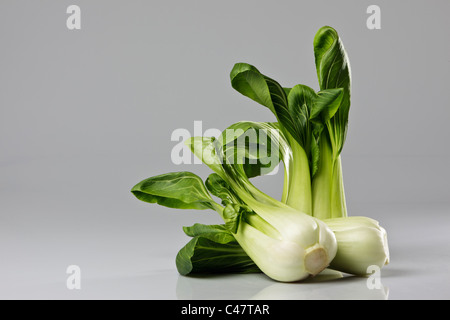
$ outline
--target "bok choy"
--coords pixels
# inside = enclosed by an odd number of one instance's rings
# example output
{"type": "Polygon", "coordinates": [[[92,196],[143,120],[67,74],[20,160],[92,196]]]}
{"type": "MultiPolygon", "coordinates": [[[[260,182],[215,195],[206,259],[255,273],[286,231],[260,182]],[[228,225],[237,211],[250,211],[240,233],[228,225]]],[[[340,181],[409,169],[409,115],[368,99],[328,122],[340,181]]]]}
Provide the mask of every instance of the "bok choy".
{"type": "Polygon", "coordinates": [[[277,122],[263,122],[241,121],[230,126],[218,137],[194,137],[185,142],[193,153],[213,171],[204,182],[197,174],[183,171],[164,174],[144,180],[133,187],[132,192],[139,200],[172,208],[194,210],[215,210],[224,222],[220,225],[205,225],[197,223],[182,230],[192,238],[177,254],[176,263],[179,274],[231,272],[263,272],[272,279],[280,281],[298,281],[320,272],[327,267],[357,275],[366,275],[370,266],[382,267],[390,261],[386,231],[375,220],[365,217],[348,217],[343,178],[341,154],[347,134],[351,92],[351,77],[349,60],[341,39],[333,28],[325,26],[317,32],[313,43],[319,90],[300,84],[287,88],[260,72],[256,67],[246,63],[236,63],[230,73],[231,85],[235,90],[270,110],[277,122]],[[254,177],[269,173],[282,162],[284,169],[283,192],[280,201],[259,190],[250,180],[254,177]]]}
{"type": "MultiPolygon", "coordinates": [[[[230,148],[218,142],[227,140],[226,135],[221,139],[195,137],[188,142],[192,150],[196,150],[200,143],[202,160],[216,172],[208,177],[205,185],[199,177],[189,172],[179,172],[166,174],[146,179],[134,187],[132,191],[137,198],[144,201],[174,208],[187,209],[212,209],[218,212],[224,222],[224,226],[245,252],[244,260],[234,259],[238,264],[226,265],[231,268],[242,269],[249,257],[260,270],[273,279],[280,281],[297,281],[318,273],[326,268],[336,255],[337,245],[334,234],[323,221],[312,217],[268,196],[253,185],[247,178],[241,161],[234,161],[239,148],[230,148]],[[211,196],[211,194],[221,199],[221,204],[216,203],[211,196]]],[[[237,254],[241,253],[240,248],[230,247],[233,242],[227,233],[219,233],[216,227],[204,227],[215,231],[207,235],[203,233],[202,237],[193,239],[194,242],[212,240],[211,246],[218,244],[237,254]]],[[[193,248],[185,247],[177,256],[177,265],[181,274],[193,269],[192,260],[182,258],[193,248]]],[[[215,259],[220,259],[220,255],[216,255],[215,259]]]]}

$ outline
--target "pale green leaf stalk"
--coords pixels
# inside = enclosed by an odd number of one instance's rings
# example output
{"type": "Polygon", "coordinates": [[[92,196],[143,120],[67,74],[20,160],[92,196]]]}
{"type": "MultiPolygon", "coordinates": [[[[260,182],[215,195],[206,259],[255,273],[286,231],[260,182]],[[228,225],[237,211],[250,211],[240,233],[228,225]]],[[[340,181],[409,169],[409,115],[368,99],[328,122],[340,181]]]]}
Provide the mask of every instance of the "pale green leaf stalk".
{"type": "Polygon", "coordinates": [[[332,152],[325,140],[327,139],[326,135],[323,132],[319,147],[320,153],[319,168],[315,176],[312,181],[312,194],[313,212],[313,216],[322,219],[331,218],[332,206],[332,189],[331,187],[333,179],[333,167],[332,152]]]}
{"type": "Polygon", "coordinates": [[[305,151],[292,137],[290,145],[292,153],[291,157],[288,161],[288,166],[284,177],[284,188],[282,198],[282,202],[308,215],[312,215],[312,201],[311,182],[309,160],[305,151]]]}
{"type": "Polygon", "coordinates": [[[316,217],[320,219],[327,219],[332,218],[347,217],[347,211],[344,187],[342,169],[341,156],[334,154],[328,137],[324,131],[319,144],[320,152],[319,168],[312,181],[312,192],[313,214],[316,217]]]}
{"type": "Polygon", "coordinates": [[[332,208],[331,209],[331,217],[333,218],[348,217],[347,210],[345,192],[344,188],[343,175],[342,169],[341,156],[339,155],[334,163],[333,168],[332,182],[331,197],[332,208]]]}

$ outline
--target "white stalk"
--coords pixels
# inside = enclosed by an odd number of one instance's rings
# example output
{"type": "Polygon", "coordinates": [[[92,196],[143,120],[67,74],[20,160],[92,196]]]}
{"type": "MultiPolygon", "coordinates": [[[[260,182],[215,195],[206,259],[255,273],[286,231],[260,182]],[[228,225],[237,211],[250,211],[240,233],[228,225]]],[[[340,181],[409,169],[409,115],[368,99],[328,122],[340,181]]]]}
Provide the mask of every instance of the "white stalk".
{"type": "Polygon", "coordinates": [[[294,210],[274,207],[252,206],[256,214],[251,220],[251,224],[241,220],[238,231],[234,236],[246,252],[264,273],[272,279],[285,282],[289,282],[302,280],[312,275],[316,275],[327,267],[336,255],[337,243],[334,234],[324,222],[300,212],[294,210]],[[275,232],[266,228],[268,223],[275,232]]]}
{"type": "Polygon", "coordinates": [[[323,220],[335,234],[338,245],[337,253],[330,265],[330,268],[343,272],[358,275],[365,275],[369,274],[368,269],[371,266],[377,266],[381,269],[385,265],[389,263],[389,253],[386,229],[381,227],[377,221],[370,218],[354,216],[351,217],[328,219],[323,220]]]}

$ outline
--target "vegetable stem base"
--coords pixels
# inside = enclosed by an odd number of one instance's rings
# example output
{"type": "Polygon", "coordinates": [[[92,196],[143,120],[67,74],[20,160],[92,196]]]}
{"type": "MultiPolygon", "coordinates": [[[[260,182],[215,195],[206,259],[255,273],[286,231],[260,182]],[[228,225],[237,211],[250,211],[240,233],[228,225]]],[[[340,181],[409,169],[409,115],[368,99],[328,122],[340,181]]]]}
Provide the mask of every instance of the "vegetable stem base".
{"type": "Polygon", "coordinates": [[[324,270],[328,265],[328,257],[325,249],[321,247],[314,246],[314,247],[307,249],[304,262],[305,264],[305,268],[307,272],[314,276],[324,270]]]}

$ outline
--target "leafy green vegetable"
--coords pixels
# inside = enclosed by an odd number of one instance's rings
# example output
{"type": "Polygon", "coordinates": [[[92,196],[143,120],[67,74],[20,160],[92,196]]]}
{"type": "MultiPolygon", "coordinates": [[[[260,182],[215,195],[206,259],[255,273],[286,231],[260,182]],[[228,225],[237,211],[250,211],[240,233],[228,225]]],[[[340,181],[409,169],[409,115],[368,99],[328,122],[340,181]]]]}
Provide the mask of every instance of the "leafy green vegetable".
{"type": "Polygon", "coordinates": [[[341,157],[340,155],[346,138],[350,105],[351,83],[350,65],[343,44],[336,31],[330,27],[322,27],[317,33],[314,39],[314,50],[316,67],[319,84],[321,90],[340,88],[343,90],[343,96],[337,110],[333,116],[324,118],[323,122],[327,130],[323,133],[319,143],[321,144],[319,148],[321,156],[318,173],[314,178],[312,182],[312,191],[314,216],[321,218],[330,218],[347,217],[347,212],[342,171],[341,157]]]}
{"type": "MultiPolygon", "coordinates": [[[[310,214],[312,210],[310,188],[310,179],[308,153],[307,145],[301,145],[302,141],[298,135],[297,128],[289,109],[287,91],[279,84],[274,80],[260,73],[254,66],[243,63],[238,63],[232,69],[230,76],[232,87],[242,94],[252,99],[271,110],[278,122],[280,129],[285,136],[290,146],[296,160],[295,162],[290,159],[285,159],[288,169],[285,173],[285,187],[283,197],[287,203],[305,213],[310,214]],[[294,179],[296,183],[291,183],[294,179]]],[[[289,95],[293,92],[291,88],[289,95]]]]}
{"type": "Polygon", "coordinates": [[[274,80],[260,73],[257,68],[249,64],[243,63],[236,63],[230,73],[230,76],[232,87],[242,94],[268,108],[276,116],[281,130],[288,138],[292,135],[295,136],[295,127],[289,112],[287,96],[283,87],[274,80]]]}
{"type": "Polygon", "coordinates": [[[328,266],[340,271],[364,275],[370,265],[384,266],[389,260],[386,232],[376,221],[365,217],[348,217],[343,182],[341,155],[347,132],[351,92],[350,64],[341,39],[333,28],[326,26],[318,31],[314,39],[314,54],[320,91],[302,84],[287,89],[249,64],[237,63],[230,72],[231,86],[241,94],[257,102],[271,111],[277,122],[263,122],[241,121],[230,126],[218,137],[194,137],[186,141],[192,152],[213,171],[203,184],[201,178],[190,172],[176,172],[150,178],[139,183],[132,190],[133,194],[142,201],[180,209],[211,209],[218,212],[225,224],[209,225],[196,224],[182,229],[192,238],[178,253],[176,261],[179,274],[233,272],[261,272],[278,281],[297,281],[318,273],[328,266]],[[261,191],[251,182],[251,178],[273,172],[281,161],[284,166],[283,194],[280,202],[261,191]],[[211,197],[219,198],[220,205],[211,197]]]}
{"type": "Polygon", "coordinates": [[[185,141],[185,144],[190,148],[194,155],[215,172],[221,174],[222,169],[221,168],[221,163],[219,158],[217,157],[216,152],[217,143],[215,137],[193,137],[185,141]]]}
{"type": "Polygon", "coordinates": [[[335,116],[329,120],[330,122],[328,125],[330,137],[333,145],[333,153],[337,155],[341,152],[346,137],[350,104],[351,86],[351,77],[349,60],[343,44],[337,33],[333,28],[327,26],[321,28],[316,34],[314,41],[314,50],[316,67],[319,84],[321,90],[339,88],[343,89],[343,95],[341,103],[335,116]]]}
{"type": "Polygon", "coordinates": [[[212,173],[214,174],[210,174],[205,182],[205,184],[210,193],[222,200],[222,205],[232,204],[238,202],[237,198],[232,190],[230,190],[225,180],[224,180],[216,173],[212,173]]]}
{"type": "Polygon", "coordinates": [[[193,237],[178,253],[176,257],[176,264],[178,272],[183,275],[199,273],[248,273],[261,272],[251,259],[245,252],[225,226],[221,225],[211,225],[195,224],[192,226],[183,228],[186,235],[193,237]]]}
{"type": "MultiPolygon", "coordinates": [[[[296,281],[318,273],[328,266],[336,253],[337,245],[334,235],[323,222],[294,209],[270,197],[255,187],[248,179],[243,168],[243,163],[231,161],[240,148],[221,145],[219,141],[235,141],[226,139],[226,133],[223,132],[219,140],[192,138],[189,145],[202,144],[197,150],[204,150],[213,145],[216,151],[208,153],[208,158],[202,153],[195,154],[209,161],[209,166],[217,173],[209,178],[207,184],[212,193],[222,199],[223,207],[213,201],[206,187],[196,175],[184,172],[177,174],[173,173],[148,179],[133,189],[135,195],[142,200],[153,203],[156,195],[159,204],[175,207],[176,204],[180,209],[193,208],[192,204],[201,203],[200,210],[206,206],[217,211],[224,221],[226,229],[231,232],[244,251],[265,274],[278,281],[296,281]],[[224,154],[224,150],[233,150],[228,154],[224,154]],[[179,179],[184,179],[185,183],[180,183],[179,179]],[[209,156],[218,158],[212,160],[209,156]],[[145,192],[145,198],[140,194],[145,192]],[[180,187],[180,192],[175,191],[180,187]]],[[[206,252],[198,250],[207,246],[210,257],[216,256],[210,253],[218,250],[217,242],[202,237],[193,239],[179,254],[178,265],[182,273],[191,272],[196,263],[192,263],[195,253],[206,252]]]]}
{"type": "Polygon", "coordinates": [[[285,176],[285,185],[283,200],[289,205],[307,214],[313,214],[311,187],[311,179],[318,170],[320,158],[319,143],[324,126],[324,122],[332,118],[337,111],[343,98],[343,90],[339,88],[329,90],[325,89],[317,93],[312,89],[304,85],[297,85],[290,89],[284,88],[274,80],[260,73],[256,67],[243,63],[237,63],[230,73],[232,87],[242,94],[270,109],[277,119],[280,129],[286,137],[292,152],[292,160],[285,159],[285,163],[289,163],[285,176]]]}
{"type": "Polygon", "coordinates": [[[216,146],[222,149],[228,161],[241,162],[243,165],[243,169],[246,175],[250,178],[271,173],[277,166],[281,160],[290,156],[285,153],[288,152],[287,142],[284,136],[279,130],[277,123],[252,122],[248,121],[241,121],[228,127],[219,138],[219,145],[216,146]]]}
{"type": "Polygon", "coordinates": [[[172,208],[185,209],[215,209],[215,203],[209,194],[203,183],[202,179],[196,175],[190,172],[174,172],[153,177],[142,181],[133,187],[131,191],[139,200],[150,203],[156,203],[160,205],[172,208]]]}
{"type": "Polygon", "coordinates": [[[343,95],[342,89],[327,90],[321,91],[316,94],[313,89],[304,85],[296,85],[290,90],[288,98],[291,117],[295,127],[295,138],[304,149],[308,151],[309,165],[312,178],[317,173],[320,154],[318,147],[320,136],[324,127],[323,125],[324,119],[330,119],[336,113],[343,95]]]}

